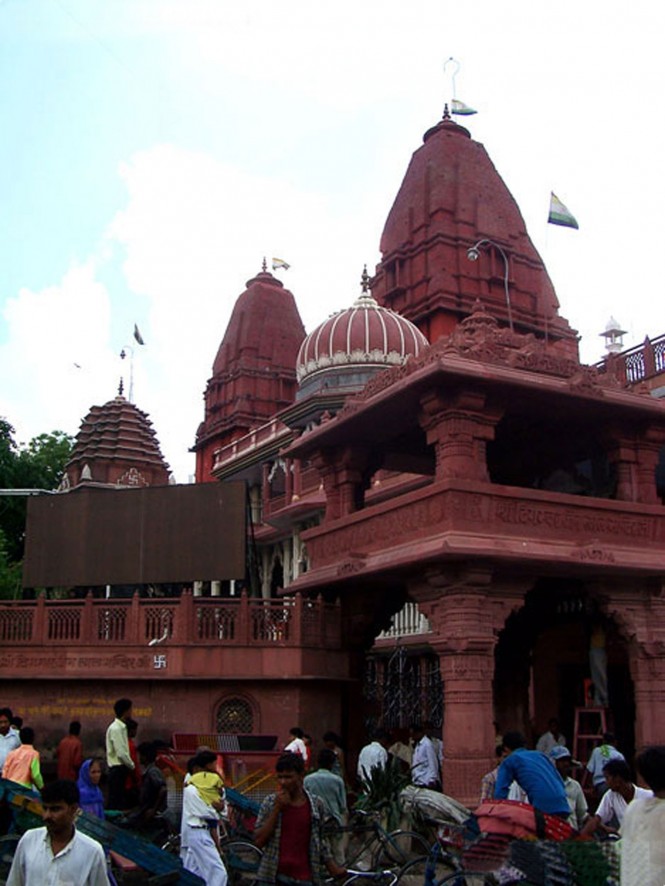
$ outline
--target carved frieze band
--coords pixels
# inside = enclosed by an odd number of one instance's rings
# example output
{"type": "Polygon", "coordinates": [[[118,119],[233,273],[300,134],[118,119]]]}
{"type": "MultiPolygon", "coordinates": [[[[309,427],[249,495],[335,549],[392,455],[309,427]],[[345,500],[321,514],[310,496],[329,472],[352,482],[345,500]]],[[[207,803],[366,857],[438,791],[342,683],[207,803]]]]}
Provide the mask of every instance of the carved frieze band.
{"type": "Polygon", "coordinates": [[[421,540],[446,530],[466,531],[476,529],[486,533],[491,528],[509,535],[574,543],[575,547],[568,554],[573,560],[612,563],[616,560],[615,551],[605,546],[603,542],[619,542],[642,550],[665,538],[665,518],[604,511],[586,506],[574,507],[512,499],[487,494],[443,491],[382,513],[363,512],[364,518],[345,527],[314,533],[309,541],[315,568],[325,565],[352,550],[359,555],[391,542],[396,544],[417,536],[421,540]]]}

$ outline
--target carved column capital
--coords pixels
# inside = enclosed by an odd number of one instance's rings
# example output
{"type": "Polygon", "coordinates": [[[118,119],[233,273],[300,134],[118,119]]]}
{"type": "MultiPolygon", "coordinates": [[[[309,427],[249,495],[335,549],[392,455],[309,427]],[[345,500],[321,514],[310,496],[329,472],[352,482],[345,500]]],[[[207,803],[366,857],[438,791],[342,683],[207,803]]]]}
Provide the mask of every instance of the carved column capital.
{"type": "Polygon", "coordinates": [[[369,452],[366,447],[346,446],[333,449],[315,451],[309,459],[319,473],[326,493],[326,521],[340,518],[354,512],[362,506],[363,493],[368,480],[369,452]]]}
{"type": "Polygon", "coordinates": [[[435,447],[437,479],[460,478],[487,480],[486,443],[494,439],[495,428],[504,411],[489,403],[486,392],[473,389],[463,389],[451,392],[436,389],[428,392],[421,397],[419,423],[426,433],[427,442],[435,447]]]}

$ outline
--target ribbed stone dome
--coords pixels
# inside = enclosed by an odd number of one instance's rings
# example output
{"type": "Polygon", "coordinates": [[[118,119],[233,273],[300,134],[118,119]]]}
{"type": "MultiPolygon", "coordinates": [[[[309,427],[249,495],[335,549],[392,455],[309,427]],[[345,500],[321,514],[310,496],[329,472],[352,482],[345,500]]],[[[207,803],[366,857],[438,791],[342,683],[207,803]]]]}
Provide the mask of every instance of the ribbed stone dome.
{"type": "Polygon", "coordinates": [[[363,292],[352,306],[331,316],[306,337],[299,350],[296,367],[297,378],[301,387],[315,375],[331,370],[349,367],[371,367],[375,369],[402,364],[411,356],[418,356],[428,345],[427,339],[411,322],[390,309],[380,306],[368,292],[363,292]]]}

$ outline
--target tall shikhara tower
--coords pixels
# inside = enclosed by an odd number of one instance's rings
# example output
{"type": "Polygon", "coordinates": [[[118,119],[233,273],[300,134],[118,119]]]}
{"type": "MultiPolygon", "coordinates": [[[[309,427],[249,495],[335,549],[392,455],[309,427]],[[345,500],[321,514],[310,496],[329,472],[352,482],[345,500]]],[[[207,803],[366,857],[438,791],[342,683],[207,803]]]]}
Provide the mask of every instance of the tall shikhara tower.
{"type": "Polygon", "coordinates": [[[196,482],[204,482],[214,479],[211,473],[215,450],[235,440],[269,419],[295,399],[296,385],[296,360],[305,332],[293,295],[266,269],[264,261],[263,270],[248,282],[246,290],[238,297],[213,365],[213,372],[205,391],[205,417],[198,429],[194,449],[196,453],[196,482]]]}
{"type": "Polygon", "coordinates": [[[503,324],[507,323],[506,274],[515,331],[532,333],[554,345],[559,352],[571,357],[577,357],[577,335],[558,311],[559,306],[549,275],[527,232],[520,210],[482,145],[472,140],[469,131],[453,121],[445,110],[443,119],[424,134],[424,144],[414,153],[384,227],[380,245],[382,259],[377,268],[371,291],[376,299],[414,322],[431,342],[448,333],[471,311],[477,299],[503,324]],[[487,241],[475,262],[468,260],[468,249],[480,240],[487,241]]]}

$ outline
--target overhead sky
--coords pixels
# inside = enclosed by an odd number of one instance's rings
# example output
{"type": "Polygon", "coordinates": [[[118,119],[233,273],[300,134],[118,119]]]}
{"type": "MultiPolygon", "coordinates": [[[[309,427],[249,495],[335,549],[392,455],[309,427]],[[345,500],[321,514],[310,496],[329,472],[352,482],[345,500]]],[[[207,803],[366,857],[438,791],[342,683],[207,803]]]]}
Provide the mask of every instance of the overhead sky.
{"type": "Polygon", "coordinates": [[[582,359],[593,363],[603,355],[602,332],[611,314],[624,326],[626,347],[665,333],[661,254],[665,253],[665,128],[661,121],[665,78],[665,7],[646,1],[575,2],[406,0],[124,0],[0,0],[0,411],[15,427],[19,441],[56,428],[75,434],[88,408],[115,397],[121,374],[129,386],[129,359],[119,360],[121,348],[133,345],[133,400],[149,414],[178,483],[193,474],[192,442],[203,415],[202,393],[234,302],[266,256],[286,259],[292,269],[277,274],[294,294],[307,330],[357,297],[364,262],[372,270],[379,258],[379,235],[412,153],[451,95],[449,56],[457,58],[456,96],[480,112],[463,121],[490,156],[520,206],[532,239],[549,269],[564,315],[580,333],[582,359]],[[546,226],[551,189],[579,219],[580,231],[546,226]],[[136,322],[146,343],[142,348],[131,337],[136,322]]]}

